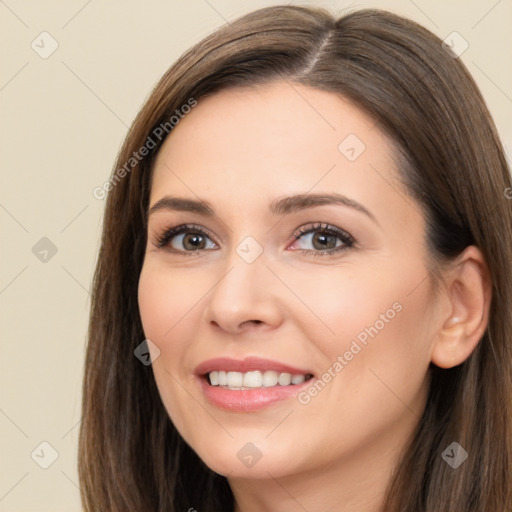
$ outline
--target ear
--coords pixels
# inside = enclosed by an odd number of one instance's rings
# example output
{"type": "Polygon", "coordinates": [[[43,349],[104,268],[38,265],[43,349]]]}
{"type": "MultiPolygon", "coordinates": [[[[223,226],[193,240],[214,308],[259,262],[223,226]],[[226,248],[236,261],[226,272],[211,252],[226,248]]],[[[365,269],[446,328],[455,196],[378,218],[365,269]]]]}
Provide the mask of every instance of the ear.
{"type": "Polygon", "coordinates": [[[448,300],[448,306],[441,319],[441,327],[436,334],[432,350],[431,359],[434,364],[442,368],[451,368],[463,363],[473,352],[483,335],[487,326],[492,292],[492,284],[488,267],[481,251],[475,246],[469,246],[461,253],[443,279],[448,300]]]}

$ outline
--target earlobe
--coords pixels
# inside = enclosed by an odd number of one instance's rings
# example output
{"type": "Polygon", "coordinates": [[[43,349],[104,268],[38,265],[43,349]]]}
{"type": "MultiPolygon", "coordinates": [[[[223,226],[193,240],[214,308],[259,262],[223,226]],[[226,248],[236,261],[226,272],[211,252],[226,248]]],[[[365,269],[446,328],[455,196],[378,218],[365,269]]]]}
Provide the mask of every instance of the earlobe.
{"type": "Polygon", "coordinates": [[[465,249],[450,269],[445,279],[445,288],[448,300],[448,304],[445,315],[441,318],[440,327],[436,333],[431,355],[431,359],[434,364],[442,368],[452,368],[464,362],[472,353],[481,339],[487,326],[492,291],[491,280],[488,268],[482,253],[476,246],[470,246],[465,249]]]}

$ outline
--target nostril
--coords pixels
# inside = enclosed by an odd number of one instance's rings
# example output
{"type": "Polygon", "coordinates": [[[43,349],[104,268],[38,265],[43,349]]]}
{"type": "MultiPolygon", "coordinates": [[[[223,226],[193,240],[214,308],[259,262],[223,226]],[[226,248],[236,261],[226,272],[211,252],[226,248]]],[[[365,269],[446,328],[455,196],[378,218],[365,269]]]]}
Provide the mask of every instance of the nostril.
{"type": "Polygon", "coordinates": [[[255,325],[263,323],[263,321],[259,320],[246,320],[248,321],[244,321],[241,325],[243,326],[245,325],[249,325],[254,324],[255,325]]]}

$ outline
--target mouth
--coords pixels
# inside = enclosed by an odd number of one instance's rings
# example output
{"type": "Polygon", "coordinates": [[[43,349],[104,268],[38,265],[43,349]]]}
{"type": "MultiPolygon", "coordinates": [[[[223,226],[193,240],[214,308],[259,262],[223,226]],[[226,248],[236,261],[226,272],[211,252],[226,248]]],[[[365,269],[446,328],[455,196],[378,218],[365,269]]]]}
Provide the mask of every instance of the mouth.
{"type": "Polygon", "coordinates": [[[233,371],[214,370],[204,375],[210,386],[216,386],[227,389],[234,390],[244,390],[282,386],[298,385],[313,378],[312,373],[300,374],[294,374],[286,372],[279,372],[272,370],[262,371],[258,370],[246,372],[245,373],[233,371]]]}
{"type": "Polygon", "coordinates": [[[233,412],[245,412],[254,411],[285,400],[294,396],[314,378],[314,374],[309,370],[305,370],[275,361],[253,357],[242,360],[236,360],[228,358],[219,358],[206,361],[202,363],[197,367],[195,372],[203,392],[208,401],[218,407],[233,412]]]}

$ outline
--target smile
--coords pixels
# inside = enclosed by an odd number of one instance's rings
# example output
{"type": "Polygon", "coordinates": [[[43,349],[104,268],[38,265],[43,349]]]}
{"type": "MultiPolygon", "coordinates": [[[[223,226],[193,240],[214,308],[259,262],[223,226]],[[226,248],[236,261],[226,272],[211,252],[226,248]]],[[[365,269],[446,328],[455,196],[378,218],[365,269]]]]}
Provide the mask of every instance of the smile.
{"type": "Polygon", "coordinates": [[[293,374],[285,372],[279,373],[273,370],[261,371],[257,370],[244,373],[232,371],[213,371],[208,373],[209,382],[211,386],[218,386],[233,390],[239,390],[259,388],[264,388],[278,386],[287,386],[300,384],[312,378],[312,374],[293,374]]]}
{"type": "Polygon", "coordinates": [[[230,358],[218,358],[205,361],[196,367],[195,372],[198,382],[207,401],[219,408],[232,412],[246,412],[255,411],[286,400],[295,396],[305,387],[314,376],[311,371],[294,367],[280,362],[256,357],[248,357],[242,360],[237,360],[230,358]]]}

